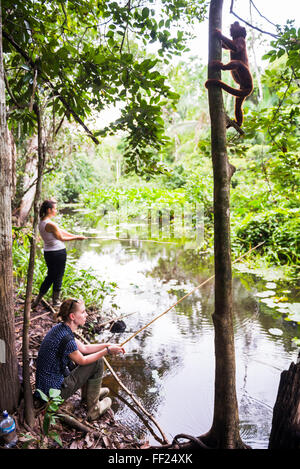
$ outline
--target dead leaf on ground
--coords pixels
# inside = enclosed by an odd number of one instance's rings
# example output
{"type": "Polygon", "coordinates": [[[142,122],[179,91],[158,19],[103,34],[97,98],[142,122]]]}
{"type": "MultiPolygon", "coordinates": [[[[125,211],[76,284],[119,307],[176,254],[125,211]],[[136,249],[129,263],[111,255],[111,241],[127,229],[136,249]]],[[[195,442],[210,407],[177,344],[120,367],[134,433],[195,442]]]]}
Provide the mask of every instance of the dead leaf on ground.
{"type": "Polygon", "coordinates": [[[94,439],[92,438],[91,437],[88,433],[85,438],[85,442],[86,442],[88,448],[91,448],[89,447],[93,446],[94,442],[94,439]]]}
{"type": "Polygon", "coordinates": [[[150,446],[149,441],[145,441],[140,448],[141,449],[148,449],[150,446]]]}

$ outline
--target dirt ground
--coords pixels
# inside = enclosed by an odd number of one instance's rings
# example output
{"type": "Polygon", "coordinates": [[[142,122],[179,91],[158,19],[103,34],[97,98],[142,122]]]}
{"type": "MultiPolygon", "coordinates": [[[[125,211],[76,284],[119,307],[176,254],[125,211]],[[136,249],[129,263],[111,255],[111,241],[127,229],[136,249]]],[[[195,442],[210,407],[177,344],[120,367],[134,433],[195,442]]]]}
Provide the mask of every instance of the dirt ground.
{"type": "MultiPolygon", "coordinates": [[[[74,417],[78,422],[88,426],[89,431],[82,431],[56,417],[56,423],[51,426],[51,431],[58,435],[62,442],[62,446],[55,441],[55,436],[51,438],[43,433],[43,425],[45,410],[35,410],[36,416],[34,428],[30,430],[24,421],[24,402],[21,398],[18,412],[14,415],[16,422],[19,437],[17,448],[44,448],[93,449],[140,449],[149,447],[148,442],[138,440],[131,430],[127,428],[115,419],[113,411],[109,409],[99,420],[89,423],[86,419],[86,408],[80,402],[80,391],[62,404],[59,411],[65,415],[74,417]]],[[[30,334],[30,361],[31,383],[33,391],[35,382],[35,365],[39,347],[46,333],[56,322],[53,309],[43,302],[31,314],[30,334]]],[[[16,318],[15,322],[16,340],[16,345],[19,364],[22,365],[22,322],[24,304],[22,300],[16,300],[16,318]]],[[[97,315],[89,314],[89,323],[82,332],[83,337],[89,339],[90,324],[93,323],[94,334],[99,329],[100,319],[95,319],[97,315]]]]}

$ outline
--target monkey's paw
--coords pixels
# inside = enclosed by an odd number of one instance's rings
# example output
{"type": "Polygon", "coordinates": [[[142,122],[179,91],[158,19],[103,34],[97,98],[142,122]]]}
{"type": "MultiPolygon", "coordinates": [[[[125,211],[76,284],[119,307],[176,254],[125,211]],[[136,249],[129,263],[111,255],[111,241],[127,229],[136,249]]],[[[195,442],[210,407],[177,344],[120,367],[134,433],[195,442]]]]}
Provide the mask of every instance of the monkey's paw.
{"type": "Polygon", "coordinates": [[[221,38],[222,34],[221,30],[216,28],[213,33],[215,37],[221,38]]]}
{"type": "Polygon", "coordinates": [[[220,70],[223,65],[222,62],[221,62],[217,60],[215,60],[211,61],[208,65],[208,66],[212,71],[212,69],[215,70],[220,70]]]}

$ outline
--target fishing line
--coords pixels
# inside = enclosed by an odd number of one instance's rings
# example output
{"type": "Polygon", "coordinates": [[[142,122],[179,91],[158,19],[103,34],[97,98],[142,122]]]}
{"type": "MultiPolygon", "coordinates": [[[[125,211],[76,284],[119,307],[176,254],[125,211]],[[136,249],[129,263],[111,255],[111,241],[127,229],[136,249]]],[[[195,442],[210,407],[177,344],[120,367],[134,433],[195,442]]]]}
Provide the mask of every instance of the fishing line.
{"type": "Polygon", "coordinates": [[[107,240],[124,241],[128,241],[126,242],[135,241],[148,242],[152,243],[167,244],[176,244],[178,243],[165,241],[153,240],[138,239],[124,238],[117,238],[93,237],[85,237],[85,239],[102,240],[107,240]]]}

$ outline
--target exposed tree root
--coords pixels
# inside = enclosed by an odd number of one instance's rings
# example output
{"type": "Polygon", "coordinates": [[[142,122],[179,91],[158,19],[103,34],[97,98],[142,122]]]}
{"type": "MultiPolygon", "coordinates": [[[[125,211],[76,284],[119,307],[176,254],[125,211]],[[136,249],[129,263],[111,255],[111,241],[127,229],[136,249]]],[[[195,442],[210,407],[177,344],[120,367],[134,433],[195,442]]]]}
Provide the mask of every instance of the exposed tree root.
{"type": "Polygon", "coordinates": [[[212,447],[208,446],[202,441],[201,436],[197,437],[181,433],[181,434],[176,435],[173,439],[172,443],[170,444],[158,446],[152,446],[148,449],[162,450],[169,449],[185,449],[183,450],[190,449],[213,449],[212,447]],[[182,443],[178,441],[180,439],[186,439],[190,442],[182,443]]]}
{"type": "Polygon", "coordinates": [[[149,450],[150,449],[161,450],[178,450],[176,449],[185,450],[192,450],[201,449],[205,450],[224,449],[252,449],[240,440],[234,444],[231,448],[221,448],[218,444],[217,440],[209,432],[200,436],[196,437],[182,433],[175,436],[171,444],[164,445],[158,446],[150,446],[149,450]],[[183,439],[190,440],[187,442],[180,442],[179,439],[183,439]]]}

